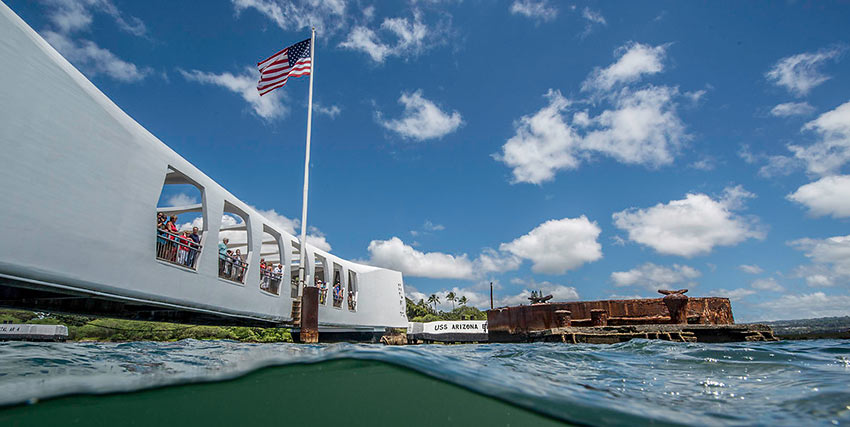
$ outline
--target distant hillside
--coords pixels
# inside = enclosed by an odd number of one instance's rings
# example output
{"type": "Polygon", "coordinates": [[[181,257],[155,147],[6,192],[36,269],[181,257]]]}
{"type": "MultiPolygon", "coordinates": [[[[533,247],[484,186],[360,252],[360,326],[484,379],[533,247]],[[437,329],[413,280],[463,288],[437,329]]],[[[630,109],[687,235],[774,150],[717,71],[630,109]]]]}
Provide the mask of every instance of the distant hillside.
{"type": "Polygon", "coordinates": [[[786,339],[805,339],[828,338],[850,338],[850,316],[845,316],[841,317],[829,317],[809,319],[789,320],[766,322],[753,322],[770,325],[774,330],[775,336],[786,339]]]}

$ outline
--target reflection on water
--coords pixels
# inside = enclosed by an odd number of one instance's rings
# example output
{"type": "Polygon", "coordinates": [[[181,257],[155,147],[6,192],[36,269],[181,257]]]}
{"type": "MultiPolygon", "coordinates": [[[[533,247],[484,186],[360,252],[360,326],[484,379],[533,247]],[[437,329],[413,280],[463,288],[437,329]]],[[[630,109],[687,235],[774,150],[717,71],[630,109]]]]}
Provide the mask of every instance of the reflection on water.
{"type": "Polygon", "coordinates": [[[0,404],[11,404],[74,393],[108,393],[181,383],[212,381],[236,377],[265,366],[344,359],[375,360],[394,364],[562,419],[594,423],[604,420],[622,423],[668,422],[692,424],[821,424],[850,422],[850,342],[828,340],[772,343],[690,344],[638,340],[615,345],[503,344],[392,347],[345,344],[326,345],[262,344],[189,340],[170,343],[0,343],[0,404]]]}

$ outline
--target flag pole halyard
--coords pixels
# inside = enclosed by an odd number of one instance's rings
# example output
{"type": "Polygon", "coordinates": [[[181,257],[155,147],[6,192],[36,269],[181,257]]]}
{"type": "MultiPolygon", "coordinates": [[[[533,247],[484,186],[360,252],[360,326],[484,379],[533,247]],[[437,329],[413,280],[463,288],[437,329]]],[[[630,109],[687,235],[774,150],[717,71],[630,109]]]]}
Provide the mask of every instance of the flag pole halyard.
{"type": "Polygon", "coordinates": [[[302,294],[306,279],[307,245],[306,241],[308,196],[311,137],[312,106],[313,90],[313,79],[315,72],[315,27],[312,27],[311,41],[310,45],[311,67],[309,87],[307,125],[303,191],[300,241],[301,247],[299,265],[299,287],[298,292],[299,296],[302,294]]]}

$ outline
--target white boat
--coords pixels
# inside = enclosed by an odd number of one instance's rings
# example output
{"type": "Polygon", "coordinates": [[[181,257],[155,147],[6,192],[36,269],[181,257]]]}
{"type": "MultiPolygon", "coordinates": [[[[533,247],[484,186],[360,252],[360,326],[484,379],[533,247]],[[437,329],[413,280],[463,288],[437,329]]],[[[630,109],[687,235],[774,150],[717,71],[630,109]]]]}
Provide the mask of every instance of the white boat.
{"type": "Polygon", "coordinates": [[[407,327],[402,273],[348,261],[308,244],[302,252],[297,238],[230,193],[128,116],[9,8],[0,1],[0,187],[0,298],[4,305],[46,310],[199,323],[297,326],[299,289],[289,285],[303,254],[308,276],[328,283],[318,314],[320,332],[382,332],[387,328],[407,327]],[[156,213],[179,214],[190,212],[203,218],[199,244],[181,245],[180,241],[157,230],[156,213]],[[196,187],[202,203],[177,207],[156,207],[164,186],[182,184],[196,187]],[[248,237],[241,243],[242,257],[221,259],[218,248],[221,233],[241,231],[248,237]],[[261,276],[259,260],[266,257],[283,265],[281,275],[261,276]],[[241,217],[242,225],[223,227],[221,218],[226,213],[241,217]],[[333,299],[335,281],[339,283],[341,298],[333,299]]]}

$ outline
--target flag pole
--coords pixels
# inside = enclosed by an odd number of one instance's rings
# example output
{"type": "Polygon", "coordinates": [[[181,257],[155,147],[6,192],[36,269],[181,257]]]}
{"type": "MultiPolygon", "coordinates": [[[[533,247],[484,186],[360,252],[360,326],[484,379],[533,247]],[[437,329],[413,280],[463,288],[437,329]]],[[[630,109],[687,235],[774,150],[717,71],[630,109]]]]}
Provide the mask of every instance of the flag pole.
{"type": "Polygon", "coordinates": [[[310,152],[311,140],[312,106],[313,90],[313,79],[315,72],[315,61],[314,57],[315,51],[315,27],[312,27],[311,41],[310,45],[311,67],[309,87],[307,125],[303,191],[300,241],[301,247],[299,265],[299,286],[298,293],[301,297],[306,279],[305,272],[306,274],[307,253],[306,246],[307,215],[308,197],[309,175],[310,152]]]}

